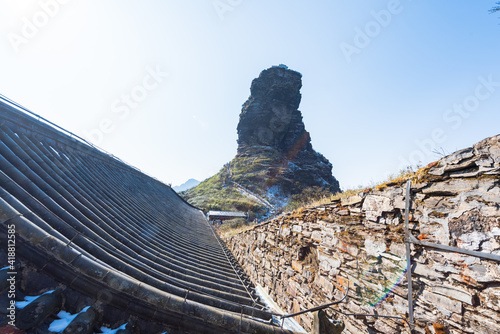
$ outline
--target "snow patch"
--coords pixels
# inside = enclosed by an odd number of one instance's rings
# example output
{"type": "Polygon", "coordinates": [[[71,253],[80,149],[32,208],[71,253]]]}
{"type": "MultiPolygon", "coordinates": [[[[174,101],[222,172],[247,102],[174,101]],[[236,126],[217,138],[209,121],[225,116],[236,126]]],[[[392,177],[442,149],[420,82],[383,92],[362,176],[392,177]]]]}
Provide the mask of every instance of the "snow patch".
{"type": "Polygon", "coordinates": [[[71,314],[65,311],[61,311],[56,315],[61,319],[55,320],[51,323],[49,327],[49,331],[57,333],[59,333],[63,332],[66,328],[79,314],[87,311],[90,307],[91,306],[86,306],[88,307],[83,308],[80,312],[75,314],[71,314]]]}
{"type": "Polygon", "coordinates": [[[110,329],[105,327],[101,327],[100,329],[102,333],[103,334],[115,334],[120,330],[125,330],[126,328],[127,323],[126,323],[115,329],[110,329]]]}
{"type": "MultiPolygon", "coordinates": [[[[51,290],[37,296],[26,296],[24,297],[24,301],[15,302],[15,304],[16,308],[21,309],[25,308],[28,305],[43,295],[52,293],[55,290],[51,290]]],[[[6,268],[8,268],[7,266],[6,268]]],[[[4,267],[3,269],[5,269],[4,267]]]]}
{"type": "Polygon", "coordinates": [[[266,196],[269,200],[272,204],[273,203],[276,208],[282,208],[289,204],[290,200],[290,198],[286,196],[284,196],[279,186],[275,185],[270,187],[269,187],[266,192],[266,196]]]}
{"type": "MultiPolygon", "coordinates": [[[[282,310],[267,294],[264,290],[261,285],[257,284],[255,291],[257,295],[264,304],[268,310],[274,313],[285,314],[282,310]]],[[[289,330],[300,333],[308,333],[295,319],[291,318],[285,318],[283,322],[283,329],[289,330]]],[[[277,317],[273,315],[273,322],[281,326],[281,318],[277,317]]]]}

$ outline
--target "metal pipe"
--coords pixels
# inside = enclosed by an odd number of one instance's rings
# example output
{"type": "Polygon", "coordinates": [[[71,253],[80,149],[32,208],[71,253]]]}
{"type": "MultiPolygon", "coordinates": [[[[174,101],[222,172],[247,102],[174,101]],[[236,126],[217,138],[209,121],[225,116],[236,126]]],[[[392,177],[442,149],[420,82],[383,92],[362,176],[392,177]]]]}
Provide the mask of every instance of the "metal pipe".
{"type": "Polygon", "coordinates": [[[417,239],[413,236],[410,236],[410,242],[419,245],[426,247],[434,248],[451,252],[454,252],[473,256],[495,261],[500,262],[500,255],[492,254],[481,252],[464,249],[450,246],[443,245],[427,242],[421,241],[417,239]]]}
{"type": "Polygon", "coordinates": [[[300,315],[305,313],[312,312],[324,309],[337,304],[341,303],[347,297],[349,290],[349,285],[348,283],[346,292],[344,295],[340,300],[327,304],[308,309],[294,313],[290,314],[281,315],[280,317],[284,319],[285,318],[294,317],[292,316],[300,315]]]}
{"type": "Polygon", "coordinates": [[[411,267],[411,253],[410,242],[411,244],[410,237],[411,235],[409,227],[409,220],[410,200],[411,180],[408,180],[406,188],[405,209],[405,228],[404,226],[405,234],[406,253],[407,263],[407,271],[408,293],[408,304],[409,320],[410,332],[413,332],[414,325],[413,308],[412,290],[411,267]]]}

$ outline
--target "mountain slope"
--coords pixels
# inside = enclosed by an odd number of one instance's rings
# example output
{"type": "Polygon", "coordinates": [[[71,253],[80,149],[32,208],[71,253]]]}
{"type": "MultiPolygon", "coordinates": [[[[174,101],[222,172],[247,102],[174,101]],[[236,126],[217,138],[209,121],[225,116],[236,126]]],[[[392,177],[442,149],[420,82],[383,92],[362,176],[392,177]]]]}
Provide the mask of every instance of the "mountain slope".
{"type": "Polygon", "coordinates": [[[201,183],[200,182],[200,181],[191,178],[184,183],[180,185],[172,187],[173,190],[177,192],[180,192],[185,191],[194,187],[201,183]]]}

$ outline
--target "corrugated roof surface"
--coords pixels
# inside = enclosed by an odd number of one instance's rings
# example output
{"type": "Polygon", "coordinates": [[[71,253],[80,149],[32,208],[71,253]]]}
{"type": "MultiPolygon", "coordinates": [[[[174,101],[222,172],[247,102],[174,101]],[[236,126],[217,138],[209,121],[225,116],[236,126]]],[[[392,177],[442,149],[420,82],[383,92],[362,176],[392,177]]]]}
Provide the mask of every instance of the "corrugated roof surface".
{"type": "Polygon", "coordinates": [[[10,102],[2,101],[0,105],[0,233],[7,233],[7,226],[15,224],[17,239],[17,260],[25,277],[33,277],[33,271],[45,279],[32,279],[24,283],[27,294],[40,289],[54,289],[63,285],[68,311],[79,312],[84,306],[85,301],[91,301],[105,323],[132,318],[141,326],[147,324],[147,333],[155,333],[151,329],[163,326],[173,332],[205,332],[230,333],[237,327],[242,333],[271,332],[278,329],[254,318],[270,319],[270,314],[262,309],[251,284],[230,253],[214,233],[201,210],[189,205],[168,186],[142,173],[138,170],[66,133],[31,117],[10,102]]]}

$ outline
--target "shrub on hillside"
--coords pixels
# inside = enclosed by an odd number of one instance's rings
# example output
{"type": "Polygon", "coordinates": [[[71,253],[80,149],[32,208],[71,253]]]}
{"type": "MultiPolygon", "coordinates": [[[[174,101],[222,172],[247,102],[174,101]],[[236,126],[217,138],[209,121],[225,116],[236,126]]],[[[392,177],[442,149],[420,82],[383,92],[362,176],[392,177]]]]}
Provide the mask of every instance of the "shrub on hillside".
{"type": "Polygon", "coordinates": [[[313,187],[308,187],[303,190],[300,194],[296,194],[292,195],[289,203],[285,209],[288,210],[294,210],[306,206],[311,203],[318,201],[322,199],[326,199],[328,200],[332,197],[332,193],[329,190],[315,186],[313,187]]]}
{"type": "Polygon", "coordinates": [[[248,223],[246,219],[242,218],[235,218],[233,219],[227,220],[222,223],[219,228],[219,229],[224,231],[225,230],[234,229],[242,227],[248,225],[248,223]]]}

